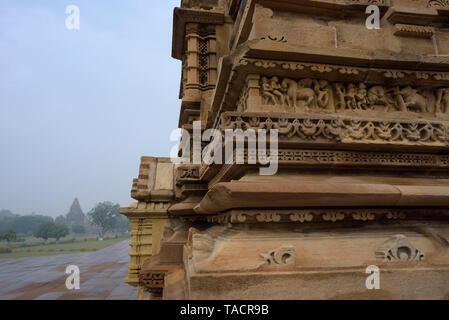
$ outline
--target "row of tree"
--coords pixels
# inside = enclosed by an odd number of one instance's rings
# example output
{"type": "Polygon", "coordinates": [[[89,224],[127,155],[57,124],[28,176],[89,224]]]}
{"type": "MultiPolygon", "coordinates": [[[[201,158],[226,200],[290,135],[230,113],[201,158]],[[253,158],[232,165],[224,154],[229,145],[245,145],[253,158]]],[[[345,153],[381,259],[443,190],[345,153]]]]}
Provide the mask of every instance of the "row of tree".
{"type": "Polygon", "coordinates": [[[8,230],[14,230],[18,234],[26,236],[31,236],[36,233],[38,228],[41,224],[54,221],[51,217],[40,215],[36,215],[32,215],[22,216],[17,215],[9,216],[5,216],[2,218],[0,218],[0,234],[8,230]]]}
{"type": "MultiPolygon", "coordinates": [[[[70,229],[65,225],[56,223],[51,217],[38,215],[20,216],[7,214],[0,217],[0,234],[12,231],[16,234],[28,236],[33,235],[46,240],[50,238],[55,238],[58,240],[70,233],[70,229]]],[[[129,220],[118,212],[120,205],[109,202],[103,202],[98,204],[87,214],[90,224],[95,227],[99,234],[101,240],[105,233],[109,231],[125,232],[129,231],[129,220]]],[[[81,225],[72,225],[72,232],[79,234],[87,232],[85,226],[81,225]]]]}

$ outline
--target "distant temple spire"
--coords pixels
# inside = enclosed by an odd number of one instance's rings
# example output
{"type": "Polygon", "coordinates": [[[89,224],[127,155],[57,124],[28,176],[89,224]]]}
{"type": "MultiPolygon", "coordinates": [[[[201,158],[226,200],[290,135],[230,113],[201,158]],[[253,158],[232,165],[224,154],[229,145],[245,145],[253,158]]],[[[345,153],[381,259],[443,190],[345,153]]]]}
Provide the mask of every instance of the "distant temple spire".
{"type": "Polygon", "coordinates": [[[80,206],[80,204],[78,198],[75,198],[71,206],[69,211],[66,216],[67,226],[72,226],[78,224],[84,225],[86,220],[85,214],[83,212],[80,206]]]}

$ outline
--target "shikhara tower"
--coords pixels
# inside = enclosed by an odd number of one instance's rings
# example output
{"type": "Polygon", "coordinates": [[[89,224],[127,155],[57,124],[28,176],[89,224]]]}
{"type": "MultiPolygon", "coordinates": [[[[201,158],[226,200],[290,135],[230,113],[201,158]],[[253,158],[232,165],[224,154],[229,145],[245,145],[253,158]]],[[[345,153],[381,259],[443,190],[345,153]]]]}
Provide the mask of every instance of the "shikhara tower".
{"type": "Polygon", "coordinates": [[[134,180],[131,196],[139,202],[120,210],[132,221],[131,260],[127,282],[139,287],[139,299],[309,299],[366,299],[445,298],[449,289],[449,46],[449,2],[445,0],[275,0],[190,0],[174,10],[173,57],[182,62],[179,127],[192,131],[192,121],[201,120],[204,129],[275,129],[279,130],[278,173],[272,176],[259,176],[259,165],[173,165],[169,159],[142,157],[138,179],[134,180]],[[365,285],[368,266],[377,266],[381,274],[380,290],[368,290],[365,285]],[[366,29],[366,9],[368,5],[377,5],[380,13],[380,29],[366,29]]]}

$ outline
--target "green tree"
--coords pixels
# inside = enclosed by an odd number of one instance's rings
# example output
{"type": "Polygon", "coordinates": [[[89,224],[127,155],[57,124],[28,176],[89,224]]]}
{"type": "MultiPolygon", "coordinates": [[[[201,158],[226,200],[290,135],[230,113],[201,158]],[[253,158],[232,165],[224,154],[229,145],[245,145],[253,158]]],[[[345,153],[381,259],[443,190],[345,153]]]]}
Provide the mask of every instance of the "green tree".
{"type": "Polygon", "coordinates": [[[9,246],[9,243],[16,240],[17,239],[17,235],[15,231],[16,230],[8,230],[0,234],[0,240],[6,240],[9,246]]]}
{"type": "Polygon", "coordinates": [[[86,233],[86,229],[83,225],[77,224],[72,226],[72,232],[76,233],[77,234],[81,234],[86,233]]]}
{"type": "Polygon", "coordinates": [[[59,224],[54,224],[51,235],[49,236],[52,238],[56,238],[57,241],[59,241],[59,239],[64,237],[68,235],[70,232],[69,228],[67,226],[59,224]]]}
{"type": "Polygon", "coordinates": [[[110,202],[103,202],[97,204],[88,214],[89,221],[93,225],[99,227],[99,237],[102,241],[104,234],[108,231],[112,230],[116,227],[117,219],[120,215],[119,210],[120,204],[114,204],[110,202]]]}
{"type": "Polygon", "coordinates": [[[41,224],[49,222],[53,222],[53,218],[47,216],[37,215],[29,215],[16,217],[12,221],[10,229],[14,229],[18,234],[32,235],[37,232],[38,228],[41,224]]]}
{"type": "Polygon", "coordinates": [[[38,227],[37,233],[36,231],[35,235],[36,237],[41,238],[45,240],[47,240],[50,238],[55,238],[58,242],[60,238],[64,237],[70,233],[70,231],[68,227],[64,225],[55,224],[54,222],[47,222],[42,224],[38,227]]]}
{"type": "Polygon", "coordinates": [[[56,226],[54,222],[46,222],[39,225],[35,234],[35,237],[44,239],[45,241],[52,237],[52,234],[53,236],[55,226],[56,226]]]}

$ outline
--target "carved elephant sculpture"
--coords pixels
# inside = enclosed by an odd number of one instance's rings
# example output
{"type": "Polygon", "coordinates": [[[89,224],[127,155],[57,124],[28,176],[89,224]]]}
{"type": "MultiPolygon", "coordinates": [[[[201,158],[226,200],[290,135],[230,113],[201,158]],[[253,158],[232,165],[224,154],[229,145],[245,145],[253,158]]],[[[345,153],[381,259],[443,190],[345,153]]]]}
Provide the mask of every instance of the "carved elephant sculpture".
{"type": "Polygon", "coordinates": [[[426,109],[427,105],[425,97],[420,94],[419,94],[417,90],[412,88],[409,85],[401,90],[401,94],[403,97],[404,102],[407,109],[418,112],[426,112],[426,109]]]}

